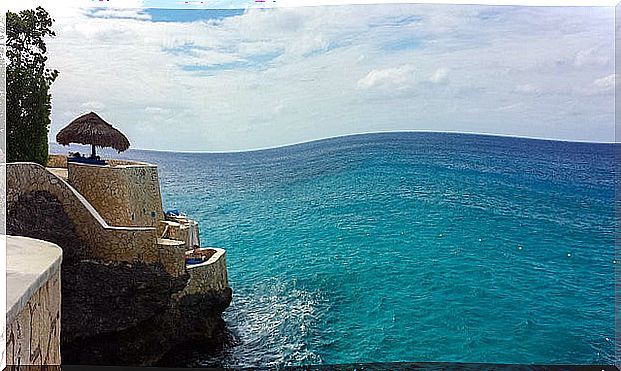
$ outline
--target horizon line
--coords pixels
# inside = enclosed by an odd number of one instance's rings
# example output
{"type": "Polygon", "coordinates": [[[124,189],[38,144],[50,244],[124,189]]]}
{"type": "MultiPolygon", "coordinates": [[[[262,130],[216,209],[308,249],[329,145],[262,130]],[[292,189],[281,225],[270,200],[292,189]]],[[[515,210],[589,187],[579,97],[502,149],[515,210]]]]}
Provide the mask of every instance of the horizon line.
{"type": "MultiPolygon", "coordinates": [[[[173,150],[159,149],[137,148],[129,148],[130,150],[174,153],[207,154],[247,153],[278,149],[300,145],[326,140],[356,136],[374,134],[407,133],[437,133],[460,134],[486,136],[523,139],[569,143],[600,144],[620,144],[621,142],[613,141],[599,141],[577,140],[537,137],[488,133],[482,133],[462,131],[421,130],[389,130],[385,131],[374,131],[337,135],[280,145],[271,146],[252,149],[215,151],[201,150],[173,150]]],[[[50,142],[50,144],[61,145],[55,142],[50,142]]]]}

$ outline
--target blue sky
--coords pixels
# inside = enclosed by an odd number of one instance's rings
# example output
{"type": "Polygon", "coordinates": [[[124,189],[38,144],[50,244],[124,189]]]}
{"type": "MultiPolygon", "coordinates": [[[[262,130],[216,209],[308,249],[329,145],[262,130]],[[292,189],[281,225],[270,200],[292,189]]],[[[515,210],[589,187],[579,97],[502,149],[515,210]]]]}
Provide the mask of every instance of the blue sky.
{"type": "MultiPolygon", "coordinates": [[[[49,41],[49,65],[62,72],[52,88],[53,104],[50,142],[61,128],[80,114],[93,110],[127,134],[135,148],[194,151],[225,151],[264,148],[353,133],[402,130],[427,130],[472,132],[585,141],[614,141],[614,8],[452,5],[380,4],[237,10],[95,9],[71,9],[53,13],[57,37],[49,41]]],[[[157,2],[133,0],[139,7],[158,6],[157,2]]]]}

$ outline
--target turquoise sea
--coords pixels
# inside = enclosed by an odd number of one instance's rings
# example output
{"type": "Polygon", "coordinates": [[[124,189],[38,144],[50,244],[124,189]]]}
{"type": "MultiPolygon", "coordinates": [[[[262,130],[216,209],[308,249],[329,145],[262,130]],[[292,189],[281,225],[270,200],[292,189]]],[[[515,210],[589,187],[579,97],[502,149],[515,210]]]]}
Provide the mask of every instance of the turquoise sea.
{"type": "MultiPolygon", "coordinates": [[[[230,283],[234,293],[233,303],[223,316],[235,342],[220,351],[192,356],[187,365],[230,366],[263,366],[338,363],[416,361],[515,363],[611,364],[614,360],[614,337],[615,157],[613,144],[578,143],[465,134],[411,132],[366,134],[335,138],[267,150],[233,153],[182,153],[130,150],[119,157],[148,161],[158,165],[165,208],[177,208],[200,222],[202,244],[226,248],[230,283]]],[[[54,145],[52,151],[65,154],[68,149],[54,145]]]]}

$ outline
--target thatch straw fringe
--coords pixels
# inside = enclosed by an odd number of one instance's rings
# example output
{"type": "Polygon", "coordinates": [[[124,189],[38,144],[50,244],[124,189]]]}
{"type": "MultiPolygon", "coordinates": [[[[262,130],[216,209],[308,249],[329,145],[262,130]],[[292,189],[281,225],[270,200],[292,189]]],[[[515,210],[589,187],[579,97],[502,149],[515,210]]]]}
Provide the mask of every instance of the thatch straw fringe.
{"type": "Polygon", "coordinates": [[[93,145],[97,147],[110,147],[115,149],[119,152],[127,150],[130,145],[129,140],[119,131],[106,122],[94,112],[90,112],[79,117],[74,120],[57,134],[56,138],[57,144],[66,145],[73,143],[93,145]]]}

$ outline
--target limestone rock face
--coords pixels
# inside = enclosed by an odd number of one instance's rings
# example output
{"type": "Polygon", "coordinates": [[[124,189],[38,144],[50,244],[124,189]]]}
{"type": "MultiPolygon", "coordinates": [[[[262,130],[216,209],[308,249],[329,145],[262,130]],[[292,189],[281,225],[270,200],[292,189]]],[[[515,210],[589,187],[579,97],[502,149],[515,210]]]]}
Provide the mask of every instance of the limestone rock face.
{"type": "Polygon", "coordinates": [[[231,291],[229,287],[193,295],[179,296],[186,288],[190,279],[188,274],[173,278],[160,264],[113,262],[102,261],[91,256],[74,230],[73,223],[64,211],[60,202],[48,192],[39,191],[21,195],[8,211],[7,224],[7,234],[25,236],[53,242],[63,248],[63,260],[61,268],[62,307],[61,312],[61,351],[63,364],[94,364],[143,366],[156,364],[169,350],[193,337],[218,345],[226,340],[226,327],[220,315],[231,303],[231,291]]]}
{"type": "Polygon", "coordinates": [[[97,334],[122,331],[135,326],[154,317],[154,315],[167,311],[170,305],[170,295],[184,288],[188,277],[173,278],[159,266],[143,264],[109,263],[85,260],[63,268],[63,287],[68,294],[63,296],[63,330],[61,336],[64,344],[97,334]]]}
{"type": "Polygon", "coordinates": [[[7,234],[23,236],[40,239],[55,243],[63,249],[63,262],[73,263],[77,260],[82,260],[86,258],[88,254],[84,246],[75,234],[72,224],[57,199],[49,193],[44,191],[38,191],[19,197],[18,204],[8,209],[8,216],[6,222],[7,234]]]}

